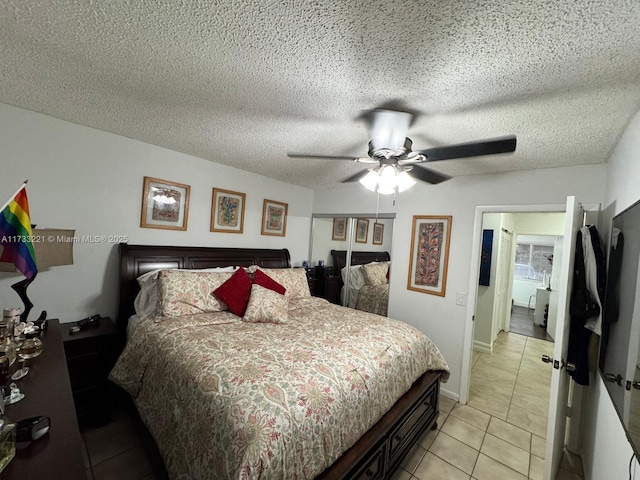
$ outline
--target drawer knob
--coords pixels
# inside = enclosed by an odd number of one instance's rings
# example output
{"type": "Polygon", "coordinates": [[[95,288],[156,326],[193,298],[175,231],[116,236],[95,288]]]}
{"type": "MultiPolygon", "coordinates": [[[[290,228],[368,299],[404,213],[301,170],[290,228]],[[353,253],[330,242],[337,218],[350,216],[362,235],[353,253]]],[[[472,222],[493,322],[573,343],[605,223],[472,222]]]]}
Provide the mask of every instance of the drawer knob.
{"type": "Polygon", "coordinates": [[[394,440],[398,441],[396,442],[400,442],[402,441],[404,437],[398,434],[399,435],[395,435],[394,440]]]}
{"type": "Polygon", "coordinates": [[[370,470],[372,469],[367,469],[365,473],[366,476],[370,478],[373,478],[375,474],[375,473],[370,470]]]}

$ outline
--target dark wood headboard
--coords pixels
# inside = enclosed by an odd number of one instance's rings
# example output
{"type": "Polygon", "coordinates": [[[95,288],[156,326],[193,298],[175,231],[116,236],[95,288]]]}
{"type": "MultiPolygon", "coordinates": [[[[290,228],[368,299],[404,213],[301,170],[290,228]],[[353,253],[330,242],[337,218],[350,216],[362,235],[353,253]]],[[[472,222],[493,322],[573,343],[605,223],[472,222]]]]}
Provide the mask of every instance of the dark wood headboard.
{"type": "MultiPolygon", "coordinates": [[[[390,261],[390,256],[389,252],[385,251],[368,252],[364,251],[351,251],[351,265],[361,265],[373,262],[390,261]]],[[[334,271],[334,275],[340,275],[341,271],[346,265],[346,250],[331,250],[331,255],[333,259],[334,271]]]]}
{"type": "Polygon", "coordinates": [[[133,245],[119,243],[120,269],[119,300],[116,327],[121,341],[124,341],[129,317],[135,313],[134,306],[134,300],[139,291],[139,286],[136,279],[143,274],[156,269],[195,269],[231,266],[246,266],[256,265],[266,268],[287,268],[291,266],[289,250],[285,249],[276,250],[268,249],[193,247],[133,245]]]}

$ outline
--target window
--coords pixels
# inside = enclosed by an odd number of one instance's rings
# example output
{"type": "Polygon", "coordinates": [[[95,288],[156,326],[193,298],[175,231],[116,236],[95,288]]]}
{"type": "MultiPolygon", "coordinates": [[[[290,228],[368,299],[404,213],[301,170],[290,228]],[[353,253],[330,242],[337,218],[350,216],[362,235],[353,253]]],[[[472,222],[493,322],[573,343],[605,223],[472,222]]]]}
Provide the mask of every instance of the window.
{"type": "Polygon", "coordinates": [[[525,279],[542,280],[544,271],[549,275],[551,275],[554,245],[542,245],[527,243],[518,243],[516,247],[516,256],[514,272],[514,278],[525,279]]]}

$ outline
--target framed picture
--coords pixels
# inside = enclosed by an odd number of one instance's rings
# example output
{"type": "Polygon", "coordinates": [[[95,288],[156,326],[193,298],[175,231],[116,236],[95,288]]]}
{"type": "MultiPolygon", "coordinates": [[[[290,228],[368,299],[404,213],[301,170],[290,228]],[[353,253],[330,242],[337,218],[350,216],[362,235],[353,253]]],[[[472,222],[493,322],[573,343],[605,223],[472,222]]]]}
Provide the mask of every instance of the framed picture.
{"type": "Polygon", "coordinates": [[[445,297],[451,224],[452,216],[413,216],[409,271],[408,276],[407,289],[445,297]]]}
{"type": "Polygon", "coordinates": [[[168,181],[150,177],[144,177],[143,190],[141,220],[140,226],[143,228],[151,228],[187,231],[187,225],[189,205],[190,186],[183,184],[168,181]]]}
{"type": "Polygon", "coordinates": [[[243,234],[244,215],[246,199],[246,194],[217,188],[213,188],[210,227],[210,232],[236,233],[243,234]]]}
{"type": "Polygon", "coordinates": [[[337,241],[346,241],[347,233],[347,217],[335,217],[333,220],[332,240],[337,241]]]}
{"type": "Polygon", "coordinates": [[[286,236],[286,227],[288,204],[266,199],[265,199],[263,203],[262,226],[261,235],[279,236],[286,236]]]}
{"type": "Polygon", "coordinates": [[[382,245],[383,243],[384,224],[378,223],[374,223],[373,230],[373,238],[372,243],[375,245],[382,245]]]}
{"type": "Polygon", "coordinates": [[[357,219],[356,227],[356,231],[355,242],[360,243],[367,243],[368,233],[369,219],[357,219]]]}

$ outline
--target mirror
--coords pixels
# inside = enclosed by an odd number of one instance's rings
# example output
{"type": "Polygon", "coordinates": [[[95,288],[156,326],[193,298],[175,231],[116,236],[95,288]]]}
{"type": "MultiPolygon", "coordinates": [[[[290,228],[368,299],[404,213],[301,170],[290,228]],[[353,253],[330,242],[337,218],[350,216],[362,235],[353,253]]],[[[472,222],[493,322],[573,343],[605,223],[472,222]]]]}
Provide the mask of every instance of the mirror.
{"type": "Polygon", "coordinates": [[[599,362],[600,372],[619,416],[625,428],[629,439],[637,456],[640,450],[640,297],[638,277],[640,270],[640,201],[631,207],[614,217],[610,234],[607,279],[599,362]]]}
{"type": "Polygon", "coordinates": [[[343,215],[313,215],[310,254],[310,275],[313,294],[325,298],[334,303],[383,315],[387,314],[390,256],[395,213],[375,216],[365,215],[343,215]],[[369,274],[365,279],[364,266],[373,262],[379,263],[383,265],[366,267],[369,274]]]}

